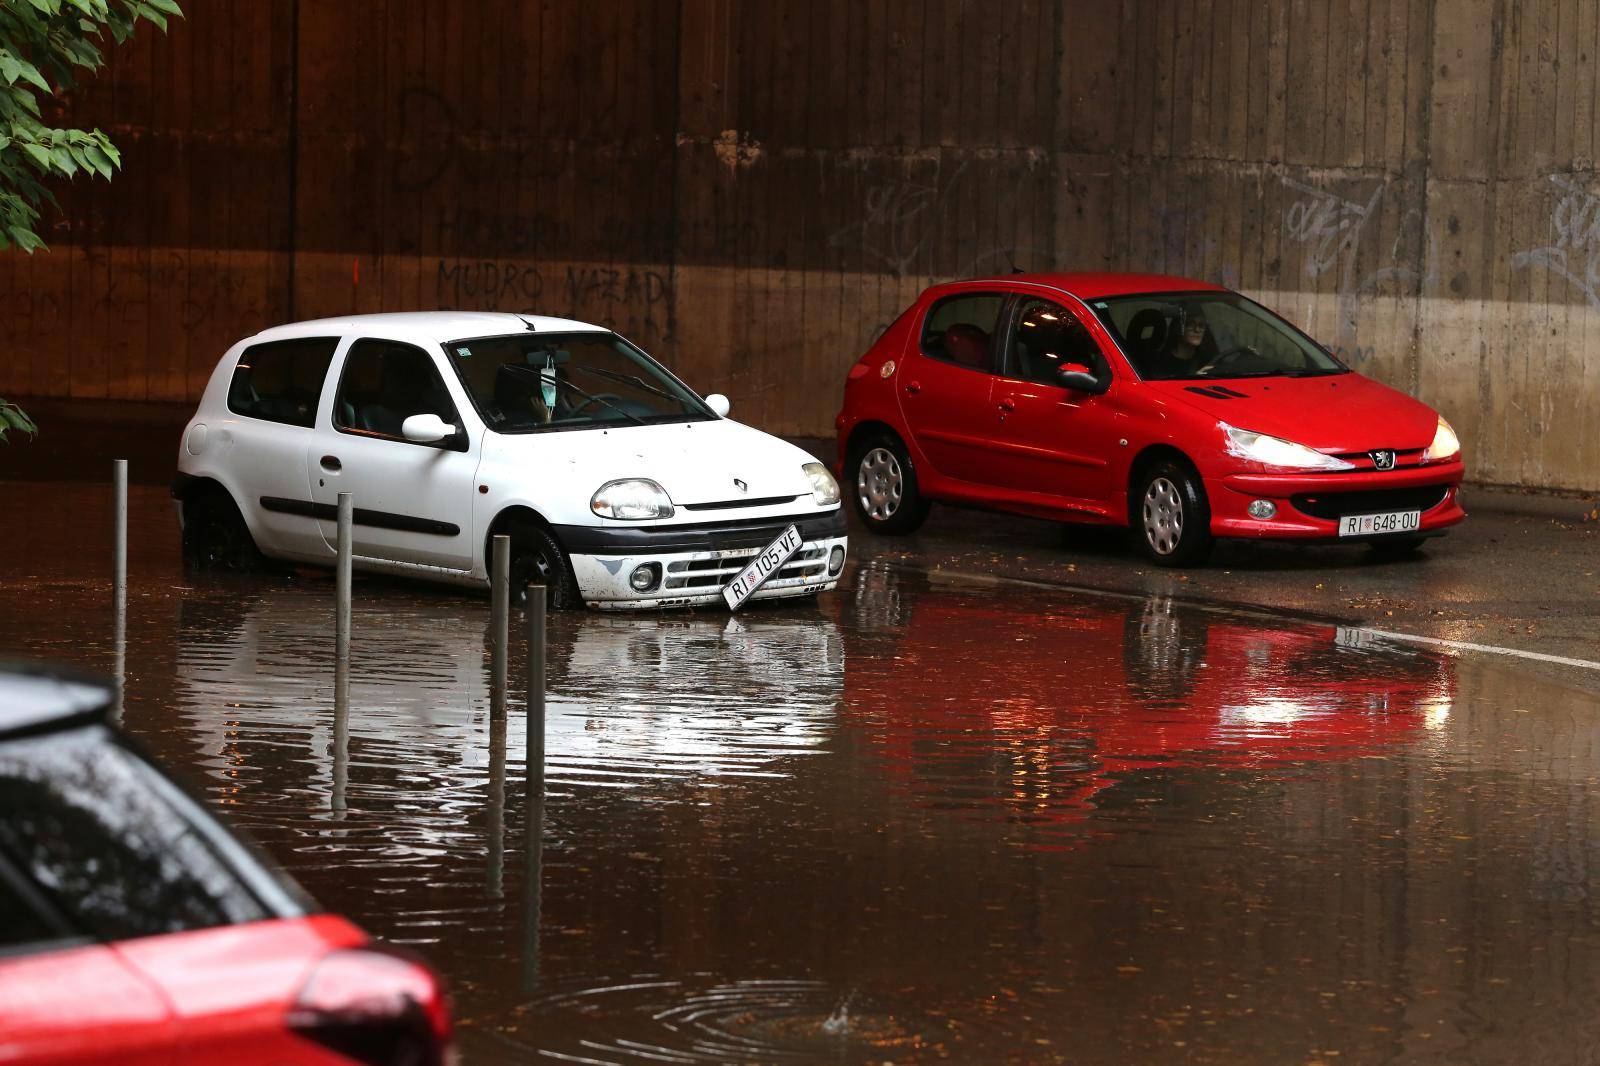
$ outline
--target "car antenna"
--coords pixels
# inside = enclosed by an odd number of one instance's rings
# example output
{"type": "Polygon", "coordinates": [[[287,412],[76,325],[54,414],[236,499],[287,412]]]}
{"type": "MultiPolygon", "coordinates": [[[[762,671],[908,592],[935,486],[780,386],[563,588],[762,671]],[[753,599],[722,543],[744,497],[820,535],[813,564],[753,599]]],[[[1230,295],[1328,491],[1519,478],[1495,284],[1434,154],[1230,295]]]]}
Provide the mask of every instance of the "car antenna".
{"type": "Polygon", "coordinates": [[[518,315],[520,322],[521,320],[527,330],[536,332],[536,326],[524,316],[518,315]]]}

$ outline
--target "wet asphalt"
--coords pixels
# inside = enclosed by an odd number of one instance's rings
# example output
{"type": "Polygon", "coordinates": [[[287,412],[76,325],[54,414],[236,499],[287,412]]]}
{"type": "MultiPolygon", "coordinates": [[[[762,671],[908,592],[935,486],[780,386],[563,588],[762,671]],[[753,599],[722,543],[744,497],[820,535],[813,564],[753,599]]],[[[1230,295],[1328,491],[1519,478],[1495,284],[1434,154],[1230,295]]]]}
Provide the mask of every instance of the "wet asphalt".
{"type": "MultiPolygon", "coordinates": [[[[523,644],[513,641],[508,714],[492,713],[486,596],[357,577],[350,705],[334,705],[332,580],[325,573],[232,577],[186,572],[178,560],[176,520],[160,486],[134,486],[123,726],[232,817],[329,908],[429,958],[452,984],[465,1062],[665,1062],[1590,1061],[1600,981],[1600,708],[1593,670],[1375,639],[1358,625],[1596,660],[1597,525],[1574,514],[1487,508],[1415,562],[1375,564],[1361,549],[1226,548],[1205,571],[1156,571],[1109,538],[1028,520],[939,509],[917,537],[883,542],[858,533],[842,588],[812,604],[658,615],[552,615],[543,796],[529,796],[523,644]]],[[[113,670],[108,494],[95,484],[2,482],[0,652],[113,670]]]]}

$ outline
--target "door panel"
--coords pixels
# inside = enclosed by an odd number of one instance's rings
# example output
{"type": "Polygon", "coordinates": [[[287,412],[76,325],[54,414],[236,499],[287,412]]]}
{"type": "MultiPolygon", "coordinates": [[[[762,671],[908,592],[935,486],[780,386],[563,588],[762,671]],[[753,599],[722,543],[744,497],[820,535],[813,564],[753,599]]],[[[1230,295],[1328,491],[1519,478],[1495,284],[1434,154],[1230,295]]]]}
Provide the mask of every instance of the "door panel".
{"type": "Polygon", "coordinates": [[[326,558],[329,550],[314,519],[302,508],[297,510],[278,507],[275,501],[292,500],[303,504],[310,496],[302,457],[314,434],[314,419],[338,342],[336,337],[308,337],[254,345],[241,350],[229,387],[227,406],[234,416],[223,430],[227,460],[239,489],[237,502],[263,549],[273,553],[315,559],[326,558]]]}
{"type": "Polygon", "coordinates": [[[1111,376],[1110,364],[1095,338],[1071,309],[1036,296],[1020,299],[1012,316],[1003,375],[996,379],[993,395],[997,454],[995,465],[997,482],[1014,493],[1040,493],[1107,514],[1112,494],[1110,471],[1121,431],[1116,382],[1101,396],[1055,385],[1058,369],[1071,366],[1089,370],[1105,383],[1111,376]]]}
{"type": "Polygon", "coordinates": [[[380,340],[359,340],[350,346],[341,367],[339,388],[303,459],[311,484],[314,512],[328,546],[336,546],[338,493],[352,492],[354,508],[353,551],[356,556],[467,571],[473,563],[472,494],[482,435],[467,435],[466,449],[405,441],[399,430],[406,416],[432,412],[458,428],[463,424],[433,358],[418,347],[380,340]]]}
{"type": "Polygon", "coordinates": [[[972,292],[946,297],[929,307],[915,350],[908,353],[896,379],[902,413],[915,442],[936,474],[976,484],[990,484],[989,469],[994,457],[990,448],[993,425],[991,398],[1003,310],[1009,297],[1001,292],[972,292]]]}

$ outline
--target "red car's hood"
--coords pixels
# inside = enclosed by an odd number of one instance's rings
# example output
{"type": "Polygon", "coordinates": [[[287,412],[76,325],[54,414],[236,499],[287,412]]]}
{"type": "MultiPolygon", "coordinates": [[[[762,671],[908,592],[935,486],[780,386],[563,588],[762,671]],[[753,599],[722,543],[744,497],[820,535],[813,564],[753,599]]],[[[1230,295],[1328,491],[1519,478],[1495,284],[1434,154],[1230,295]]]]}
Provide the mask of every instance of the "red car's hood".
{"type": "Polygon", "coordinates": [[[1144,383],[1163,397],[1192,406],[1236,428],[1272,435],[1327,452],[1355,452],[1381,448],[1401,450],[1426,448],[1434,438],[1438,415],[1428,406],[1400,392],[1353,372],[1333,376],[1297,378],[1286,377],[1157,381],[1144,383]]]}

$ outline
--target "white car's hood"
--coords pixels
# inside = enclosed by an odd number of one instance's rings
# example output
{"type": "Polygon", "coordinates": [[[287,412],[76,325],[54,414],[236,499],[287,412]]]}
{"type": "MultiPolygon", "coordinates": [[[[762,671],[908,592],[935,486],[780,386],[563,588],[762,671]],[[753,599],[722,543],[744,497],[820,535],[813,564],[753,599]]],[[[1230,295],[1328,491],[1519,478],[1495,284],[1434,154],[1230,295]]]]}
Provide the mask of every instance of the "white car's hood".
{"type": "Polygon", "coordinates": [[[662,485],[676,506],[680,505],[804,495],[809,503],[811,486],[801,467],[817,460],[801,449],[771,435],[727,419],[709,421],[499,436],[499,452],[512,465],[558,472],[560,482],[581,490],[585,500],[605,482],[626,478],[648,478],[662,485]],[[742,491],[734,480],[746,483],[742,491]]]}

